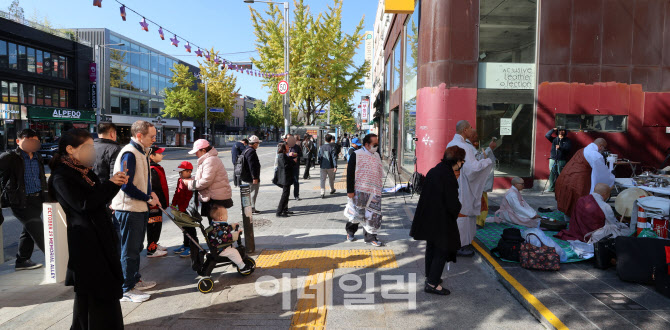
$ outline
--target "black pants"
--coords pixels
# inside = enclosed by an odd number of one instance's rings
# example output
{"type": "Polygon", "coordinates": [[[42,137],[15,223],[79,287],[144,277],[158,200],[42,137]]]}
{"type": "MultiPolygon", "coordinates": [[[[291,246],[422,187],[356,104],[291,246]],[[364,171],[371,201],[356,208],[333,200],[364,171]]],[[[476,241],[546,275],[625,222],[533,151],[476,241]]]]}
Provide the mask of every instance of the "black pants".
{"type": "Polygon", "coordinates": [[[95,298],[92,295],[76,293],[74,298],[73,321],[71,328],[77,330],[82,329],[124,329],[123,319],[120,302],[118,298],[103,299],[95,298]]]}
{"type": "Polygon", "coordinates": [[[431,285],[436,286],[438,285],[443,273],[444,267],[447,261],[447,251],[436,245],[434,242],[428,241],[427,243],[425,257],[425,271],[427,278],[427,282],[431,285]]]}
{"type": "Polygon", "coordinates": [[[306,158],[305,163],[305,170],[303,175],[303,179],[308,179],[310,176],[310,172],[309,174],[310,169],[312,166],[312,159],[310,158],[306,158]]]}
{"type": "Polygon", "coordinates": [[[36,243],[38,248],[44,252],[44,233],[42,217],[42,199],[38,196],[27,196],[27,208],[16,208],[12,207],[12,211],[14,215],[23,225],[23,230],[20,236],[16,263],[23,262],[31,258],[36,243]]]}
{"type": "MultiPolygon", "coordinates": [[[[359,227],[359,223],[347,222],[345,226],[346,231],[348,235],[353,236],[354,236],[359,227]]],[[[372,234],[368,233],[365,229],[363,229],[364,239],[365,242],[371,242],[376,240],[376,234],[372,234]]]]}
{"type": "Polygon", "coordinates": [[[288,203],[290,191],[290,185],[284,185],[282,189],[282,193],[277,209],[277,215],[284,212],[288,211],[288,203]]]}
{"type": "Polygon", "coordinates": [[[147,230],[146,234],[147,240],[147,251],[151,253],[155,252],[157,248],[158,240],[159,242],[162,226],[162,216],[160,213],[156,214],[151,212],[149,215],[149,222],[147,225],[147,230]],[[160,217],[160,221],[156,218],[160,217]]]}
{"type": "Polygon", "coordinates": [[[293,171],[294,182],[293,185],[294,189],[293,194],[294,198],[299,198],[300,194],[299,193],[299,185],[300,169],[299,162],[295,167],[293,171]]]}

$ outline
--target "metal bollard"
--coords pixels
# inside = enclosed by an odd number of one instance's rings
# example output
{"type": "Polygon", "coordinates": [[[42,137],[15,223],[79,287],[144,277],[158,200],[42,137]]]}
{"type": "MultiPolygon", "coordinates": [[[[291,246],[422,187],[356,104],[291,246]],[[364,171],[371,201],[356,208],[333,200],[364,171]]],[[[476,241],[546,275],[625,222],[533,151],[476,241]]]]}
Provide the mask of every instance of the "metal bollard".
{"type": "Polygon", "coordinates": [[[243,223],[244,235],[246,251],[249,253],[253,253],[255,250],[255,241],[254,236],[252,214],[252,210],[250,192],[250,185],[247,183],[240,183],[241,204],[243,217],[243,223]]]}

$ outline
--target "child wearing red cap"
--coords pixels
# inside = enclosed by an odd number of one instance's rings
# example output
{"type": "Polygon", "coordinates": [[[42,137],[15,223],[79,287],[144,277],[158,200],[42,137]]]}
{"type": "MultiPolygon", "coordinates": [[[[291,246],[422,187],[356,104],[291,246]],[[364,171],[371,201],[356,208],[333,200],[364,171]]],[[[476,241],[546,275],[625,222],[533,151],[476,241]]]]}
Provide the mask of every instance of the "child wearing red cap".
{"type": "MultiPolygon", "coordinates": [[[[155,192],[161,205],[167,205],[169,194],[165,172],[164,168],[157,163],[162,161],[165,148],[161,148],[153,146],[150,153],[151,183],[152,192],[155,192]]],[[[147,239],[147,257],[151,258],[156,257],[161,257],[167,255],[166,248],[158,244],[162,227],[162,211],[156,206],[150,208],[149,213],[149,218],[146,231],[147,239]]]]}
{"type": "MultiPolygon", "coordinates": [[[[186,179],[190,179],[193,168],[193,165],[187,161],[183,161],[178,167],[177,169],[180,175],[171,205],[176,208],[181,212],[186,212],[189,204],[193,196],[193,191],[190,191],[184,181],[186,179]]],[[[184,236],[183,245],[173,251],[176,254],[180,254],[180,257],[186,257],[190,256],[190,242],[185,233],[184,236]]],[[[184,228],[190,236],[197,240],[197,236],[195,228],[189,227],[184,228]]]]}

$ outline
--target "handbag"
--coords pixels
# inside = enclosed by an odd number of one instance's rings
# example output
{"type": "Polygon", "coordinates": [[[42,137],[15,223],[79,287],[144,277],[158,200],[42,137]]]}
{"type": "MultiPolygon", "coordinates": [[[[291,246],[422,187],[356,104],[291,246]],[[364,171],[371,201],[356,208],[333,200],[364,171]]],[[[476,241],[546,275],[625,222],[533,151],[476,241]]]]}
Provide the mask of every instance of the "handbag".
{"type": "MultiPolygon", "coordinates": [[[[645,238],[620,236],[616,238],[616,249],[617,261],[616,268],[619,278],[624,281],[646,284],[654,284],[654,270],[667,265],[665,247],[670,246],[670,240],[654,238],[645,238]]],[[[665,270],[667,273],[667,266],[665,270]]]]}
{"type": "Polygon", "coordinates": [[[278,181],[278,169],[279,168],[275,167],[274,175],[272,181],[272,183],[281,188],[283,188],[283,185],[279,184],[278,181]]]}
{"type": "Polygon", "coordinates": [[[593,244],[594,248],[594,255],[595,267],[599,269],[608,269],[616,264],[616,240],[611,234],[603,238],[593,244]]]}
{"type": "Polygon", "coordinates": [[[537,235],[531,233],[526,236],[526,241],[521,245],[520,256],[521,266],[526,269],[545,270],[560,270],[560,258],[554,247],[546,246],[537,235]],[[536,237],[542,246],[538,247],[529,242],[528,237],[532,235],[536,237]]]}

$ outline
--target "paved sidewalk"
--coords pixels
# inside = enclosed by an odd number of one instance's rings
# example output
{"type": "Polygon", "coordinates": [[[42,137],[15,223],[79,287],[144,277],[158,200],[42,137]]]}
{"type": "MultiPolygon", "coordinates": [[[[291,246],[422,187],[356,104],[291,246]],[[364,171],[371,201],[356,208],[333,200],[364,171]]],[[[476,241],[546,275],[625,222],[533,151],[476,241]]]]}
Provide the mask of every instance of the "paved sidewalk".
{"type": "MultiPolygon", "coordinates": [[[[158,281],[157,287],[150,291],[152,299],[144,303],[122,303],[126,329],[226,329],[242,327],[256,327],[284,329],[310,321],[317,327],[324,322],[327,328],[416,328],[539,329],[544,328],[504,287],[481,256],[460,259],[444,273],[445,286],[453,292],[450,296],[442,297],[425,294],[423,290],[424,272],[423,257],[425,244],[407,237],[418,197],[404,201],[401,195],[384,194],[383,205],[385,220],[379,238],[388,244],[381,249],[364,244],[360,231],[357,242],[345,242],[343,209],[346,202],[345,190],[321,200],[318,188],[318,170],[312,170],[312,179],[301,182],[301,201],[290,200],[289,208],[297,214],[288,218],[276,218],[274,214],[281,190],[270,183],[272,174],[271,160],[263,158],[262,184],[257,208],[264,212],[254,218],[256,242],[255,259],[267,266],[246,277],[240,277],[230,265],[213,273],[215,287],[211,294],[201,294],[196,289],[197,274],[191,270],[189,262],[171,253],[165,258],[152,259],[142,258],[141,267],[143,278],[158,281]],[[316,284],[328,282],[318,276],[332,277],[332,306],[326,310],[310,308],[309,301],[297,298],[297,292],[305,290],[303,280],[316,284]],[[349,305],[351,294],[370,293],[373,300],[362,309],[352,309],[349,305]],[[257,288],[272,290],[273,278],[280,280],[284,275],[289,277],[278,293],[267,297],[259,295],[257,288]],[[278,250],[294,253],[292,257],[284,256],[281,262],[270,268],[267,260],[278,250]],[[388,275],[402,276],[405,280],[412,279],[409,286],[392,288],[388,275]],[[389,294],[405,294],[416,297],[416,309],[406,299],[389,299],[389,294]],[[284,298],[289,302],[286,310],[281,307],[284,298]]],[[[0,265],[0,328],[17,329],[66,329],[70,326],[73,294],[72,289],[61,284],[39,285],[44,269],[15,273],[11,261],[0,265]]],[[[168,220],[163,225],[161,244],[172,248],[181,245],[182,237],[177,227],[168,220]]],[[[231,221],[241,221],[239,198],[239,189],[233,188],[235,206],[229,210],[231,221]]],[[[336,181],[342,181],[344,163],[342,162],[336,181]]],[[[166,169],[176,167],[176,156],[174,161],[163,164],[166,169]]],[[[230,167],[229,153],[222,156],[225,165],[230,167]]]]}

